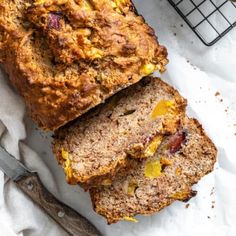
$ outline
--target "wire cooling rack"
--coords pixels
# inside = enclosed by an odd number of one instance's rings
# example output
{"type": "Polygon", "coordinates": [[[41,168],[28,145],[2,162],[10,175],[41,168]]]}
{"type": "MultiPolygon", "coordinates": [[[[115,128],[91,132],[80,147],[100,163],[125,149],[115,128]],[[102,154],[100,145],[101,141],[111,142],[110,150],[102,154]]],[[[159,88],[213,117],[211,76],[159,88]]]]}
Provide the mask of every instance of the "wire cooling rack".
{"type": "Polygon", "coordinates": [[[236,3],[229,0],[168,0],[170,3],[176,10],[194,32],[203,43],[207,46],[211,46],[214,44],[231,30],[236,24],[236,3]]]}

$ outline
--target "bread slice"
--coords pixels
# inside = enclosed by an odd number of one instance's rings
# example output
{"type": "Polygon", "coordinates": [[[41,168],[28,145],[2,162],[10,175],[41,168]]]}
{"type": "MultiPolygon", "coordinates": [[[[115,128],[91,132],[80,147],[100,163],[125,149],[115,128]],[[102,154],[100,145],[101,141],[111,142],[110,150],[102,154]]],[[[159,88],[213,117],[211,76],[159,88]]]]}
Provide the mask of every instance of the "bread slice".
{"type": "Polygon", "coordinates": [[[128,156],[135,158],[145,158],[154,154],[164,134],[168,134],[176,132],[180,123],[180,119],[184,116],[185,110],[186,102],[175,89],[157,78],[148,77],[136,84],[118,93],[104,104],[80,118],[77,122],[60,129],[55,134],[53,145],[53,150],[59,162],[64,168],[69,183],[74,184],[78,183],[83,184],[85,188],[99,184],[106,183],[107,178],[112,178],[118,170],[126,165],[128,156]]]}
{"type": "Polygon", "coordinates": [[[156,70],[163,71],[167,61],[167,50],[159,44],[154,32],[136,12],[130,0],[23,0],[10,1],[6,0],[0,0],[0,59],[12,82],[23,97],[34,119],[40,127],[46,130],[54,130],[81,115],[93,107],[103,102],[107,98],[124,88],[137,82],[143,77],[152,73],[156,70]]]}
{"type": "Polygon", "coordinates": [[[169,205],[176,200],[184,201],[188,201],[191,197],[196,195],[196,191],[192,191],[192,185],[198,182],[203,176],[212,171],[216,158],[216,149],[214,145],[204,132],[197,120],[185,118],[181,129],[175,134],[165,138],[156,154],[151,158],[139,160],[135,159],[129,159],[129,166],[126,170],[120,171],[116,178],[110,186],[103,186],[91,189],[90,192],[95,211],[105,217],[109,224],[114,223],[120,220],[127,220],[136,221],[133,217],[137,214],[149,215],[159,211],[163,208],[169,205]]]}

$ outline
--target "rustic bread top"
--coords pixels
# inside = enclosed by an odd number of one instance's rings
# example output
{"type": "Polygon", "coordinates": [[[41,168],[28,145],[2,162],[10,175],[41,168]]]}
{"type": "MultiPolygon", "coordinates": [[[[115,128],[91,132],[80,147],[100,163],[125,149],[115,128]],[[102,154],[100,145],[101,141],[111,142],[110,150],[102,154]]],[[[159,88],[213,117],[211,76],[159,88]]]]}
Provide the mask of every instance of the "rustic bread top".
{"type": "Polygon", "coordinates": [[[114,223],[120,220],[127,220],[136,221],[133,217],[137,214],[149,215],[159,211],[176,200],[186,201],[197,193],[191,190],[192,185],[199,181],[201,177],[212,171],[216,158],[216,149],[214,145],[204,132],[201,126],[196,120],[186,118],[181,129],[175,134],[165,138],[158,151],[152,158],[144,159],[140,161],[133,159],[129,159],[129,167],[118,174],[116,178],[110,186],[104,186],[91,189],[90,192],[95,211],[105,217],[109,223],[114,223]]]}
{"type": "Polygon", "coordinates": [[[127,0],[27,0],[10,0],[1,0],[0,5],[0,58],[13,83],[25,99],[33,117],[41,127],[47,130],[54,130],[77,117],[118,91],[138,81],[144,76],[150,74],[156,70],[163,71],[167,55],[166,49],[158,44],[154,31],[145,23],[143,18],[137,15],[131,1],[127,0]]]}
{"type": "Polygon", "coordinates": [[[95,185],[100,183],[109,175],[112,177],[122,167],[126,165],[127,155],[136,158],[145,158],[153,155],[162,139],[163,134],[174,133],[178,128],[180,123],[180,119],[184,116],[186,101],[180,96],[178,92],[158,78],[149,77],[115,95],[104,104],[80,118],[77,122],[69,126],[59,129],[55,134],[53,145],[54,152],[60,164],[64,167],[67,177],[68,183],[83,183],[95,185]]]}

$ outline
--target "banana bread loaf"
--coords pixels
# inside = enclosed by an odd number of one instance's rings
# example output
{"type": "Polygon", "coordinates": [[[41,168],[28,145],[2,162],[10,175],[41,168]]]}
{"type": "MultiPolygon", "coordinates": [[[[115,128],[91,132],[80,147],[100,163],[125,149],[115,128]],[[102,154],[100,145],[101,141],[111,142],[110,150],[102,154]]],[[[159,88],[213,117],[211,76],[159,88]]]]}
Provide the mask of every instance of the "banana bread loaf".
{"type": "Polygon", "coordinates": [[[151,158],[139,160],[135,159],[129,159],[129,168],[119,172],[113,183],[109,186],[102,186],[89,190],[95,211],[105,217],[109,223],[114,223],[120,220],[124,220],[137,221],[133,216],[139,214],[149,215],[159,211],[163,208],[169,205],[176,200],[187,201],[197,193],[192,190],[192,185],[198,182],[203,176],[212,171],[216,158],[216,149],[214,145],[204,132],[200,124],[196,120],[186,118],[183,123],[183,127],[175,134],[165,138],[159,148],[156,154],[151,158]]]}
{"type": "Polygon", "coordinates": [[[135,158],[146,158],[154,154],[164,135],[174,133],[178,129],[181,119],[184,115],[186,102],[173,88],[157,78],[147,77],[142,80],[138,83],[120,92],[111,98],[106,102],[83,116],[79,120],[56,131],[53,144],[53,150],[59,162],[64,168],[67,177],[67,181],[72,184],[80,183],[83,187],[88,188],[92,185],[106,184],[107,179],[112,178],[118,170],[126,165],[128,156],[135,158]]]}
{"type": "Polygon", "coordinates": [[[120,90],[138,81],[144,76],[150,74],[156,70],[164,71],[164,67],[167,62],[167,53],[165,48],[159,45],[153,30],[147,25],[142,17],[137,14],[130,0],[19,0],[0,0],[0,60],[14,85],[24,98],[33,118],[42,129],[49,130],[54,130],[79,116],[120,90]]]}

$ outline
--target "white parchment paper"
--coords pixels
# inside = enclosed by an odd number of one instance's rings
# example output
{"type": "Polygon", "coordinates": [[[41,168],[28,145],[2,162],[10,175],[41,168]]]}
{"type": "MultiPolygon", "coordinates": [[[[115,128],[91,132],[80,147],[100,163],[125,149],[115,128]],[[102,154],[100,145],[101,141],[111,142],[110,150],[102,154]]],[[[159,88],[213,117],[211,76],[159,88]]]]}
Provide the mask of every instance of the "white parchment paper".
{"type": "MultiPolygon", "coordinates": [[[[37,170],[45,186],[60,199],[71,206],[92,221],[101,231],[106,236],[151,236],[155,235],[162,236],[187,236],[191,235],[224,236],[236,236],[236,230],[236,87],[236,28],[217,44],[209,48],[204,46],[175,12],[166,0],[135,0],[138,9],[157,32],[159,39],[169,50],[169,57],[170,61],[167,72],[160,76],[178,89],[184,97],[188,99],[188,114],[197,118],[202,122],[204,128],[217,146],[219,153],[215,171],[204,178],[194,188],[198,191],[198,195],[189,202],[189,206],[186,210],[186,203],[177,202],[159,213],[149,217],[137,216],[139,223],[135,224],[127,222],[121,222],[114,225],[108,226],[103,218],[94,213],[90,202],[89,195],[77,186],[68,186],[65,181],[64,174],[52,154],[50,148],[50,135],[38,130],[28,116],[24,117],[25,111],[23,103],[19,97],[10,87],[4,74],[0,74],[0,129],[1,141],[8,151],[19,158],[18,140],[26,140],[21,144],[22,160],[31,168],[37,170]],[[215,96],[218,91],[219,95],[215,96]]],[[[26,197],[0,171],[0,236],[16,235],[33,236],[59,236],[67,235],[56,224],[26,197]]]]}

